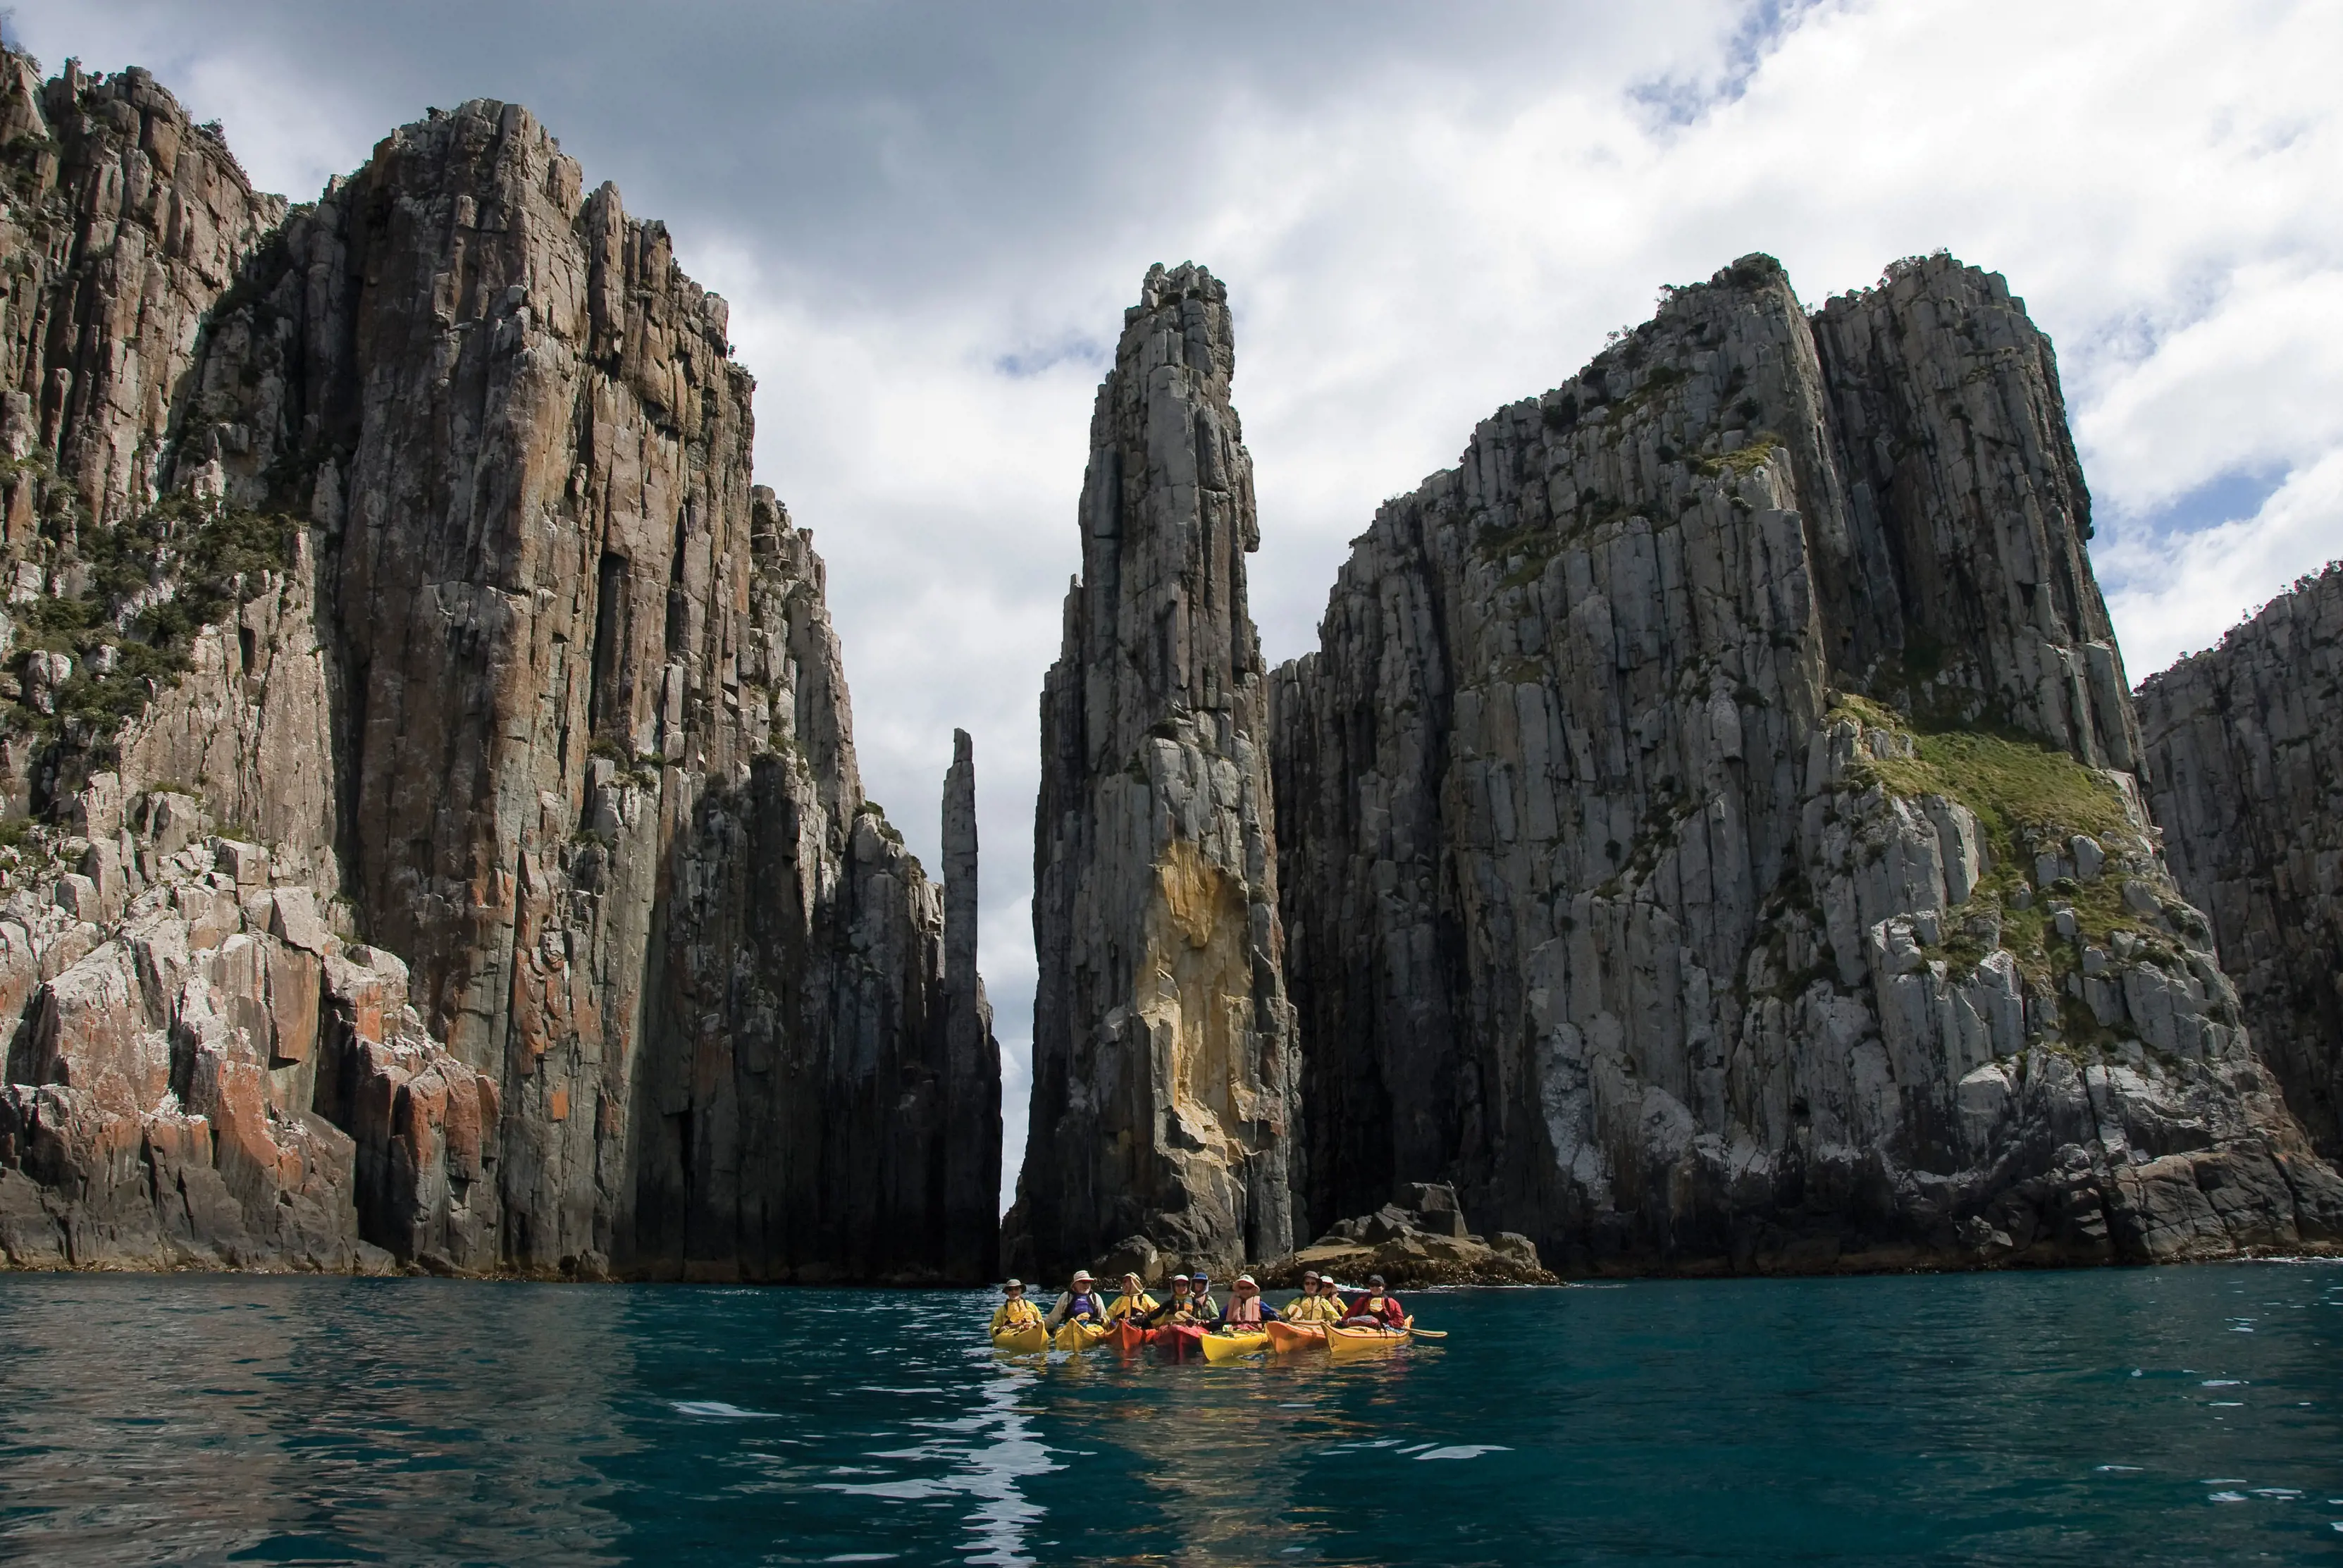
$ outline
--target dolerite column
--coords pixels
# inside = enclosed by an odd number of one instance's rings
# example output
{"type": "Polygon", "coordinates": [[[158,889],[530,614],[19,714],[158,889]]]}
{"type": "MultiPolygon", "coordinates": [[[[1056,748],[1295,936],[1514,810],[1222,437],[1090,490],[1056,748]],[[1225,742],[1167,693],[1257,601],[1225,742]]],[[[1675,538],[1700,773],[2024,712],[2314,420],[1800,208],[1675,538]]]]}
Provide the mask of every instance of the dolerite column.
{"type": "Polygon", "coordinates": [[[946,1229],[944,1269],[951,1278],[976,1282],[990,1278],[999,1251],[999,1186],[1001,1136],[1000,1054],[992,1031],[992,1014],[978,969],[979,920],[978,839],[971,739],[965,730],[954,730],[954,759],[945,777],[942,802],[941,841],[944,886],[947,1098],[944,1211],[946,1229]]]}
{"type": "Polygon", "coordinates": [[[1290,1249],[1289,1126],[1295,1028],[1283,985],[1268,759],[1265,679],[1245,598],[1244,557],[1260,542],[1249,459],[1229,396],[1234,346],[1224,286],[1200,266],[1151,270],[1096,400],[1081,517],[1083,571],[1066,598],[1063,648],[1043,691],[1034,918],[1039,965],[1030,1141],[1012,1231],[1011,1258],[1049,1276],[1136,1237],[1180,1259],[1226,1262],[1290,1249]]]}

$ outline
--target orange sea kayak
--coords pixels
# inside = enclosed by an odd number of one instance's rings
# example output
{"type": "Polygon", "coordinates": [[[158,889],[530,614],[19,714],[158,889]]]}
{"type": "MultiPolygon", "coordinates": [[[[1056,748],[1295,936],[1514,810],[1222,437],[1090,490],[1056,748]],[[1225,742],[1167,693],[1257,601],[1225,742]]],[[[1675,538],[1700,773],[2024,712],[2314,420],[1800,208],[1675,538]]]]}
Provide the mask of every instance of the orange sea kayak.
{"type": "Polygon", "coordinates": [[[1149,1343],[1153,1332],[1124,1318],[1114,1322],[1108,1329],[1102,1342],[1110,1348],[1126,1353],[1135,1352],[1149,1343]]]}
{"type": "Polygon", "coordinates": [[[1263,1326],[1269,1336],[1271,1348],[1275,1352],[1285,1352],[1324,1348],[1326,1344],[1326,1325],[1321,1322],[1290,1322],[1278,1320],[1265,1322],[1263,1326]]]}

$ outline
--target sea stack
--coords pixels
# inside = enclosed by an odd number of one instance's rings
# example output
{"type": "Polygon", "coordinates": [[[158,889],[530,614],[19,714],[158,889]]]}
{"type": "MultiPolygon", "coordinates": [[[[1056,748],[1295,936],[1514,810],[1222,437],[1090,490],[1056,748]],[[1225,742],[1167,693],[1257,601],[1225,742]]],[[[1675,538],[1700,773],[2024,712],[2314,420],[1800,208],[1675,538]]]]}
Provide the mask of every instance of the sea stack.
{"type": "Polygon", "coordinates": [[[979,969],[979,845],[971,737],[965,730],[954,730],[954,758],[944,779],[941,819],[944,920],[945,1060],[948,1086],[943,1180],[944,1269],[948,1278],[982,1280],[994,1269],[999,1255],[999,1199],[1001,1134],[999,1047],[992,1031],[992,1012],[979,969]]]}
{"type": "Polygon", "coordinates": [[[1290,1246],[1294,1022],[1284,990],[1270,788],[1264,674],[1247,605],[1244,556],[1260,543],[1250,463],[1230,395],[1234,344],[1225,287],[1202,266],[1151,269],[1097,397],[1080,518],[1083,568],[1065,599],[1063,647],[1041,695],[1041,781],[1036,819],[1034,926],[1039,964],[1030,1141],[1008,1243],[1012,1266],[1047,1274],[1114,1252],[1143,1269],[1160,1256],[1222,1263],[1283,1253],[1290,1246]]]}

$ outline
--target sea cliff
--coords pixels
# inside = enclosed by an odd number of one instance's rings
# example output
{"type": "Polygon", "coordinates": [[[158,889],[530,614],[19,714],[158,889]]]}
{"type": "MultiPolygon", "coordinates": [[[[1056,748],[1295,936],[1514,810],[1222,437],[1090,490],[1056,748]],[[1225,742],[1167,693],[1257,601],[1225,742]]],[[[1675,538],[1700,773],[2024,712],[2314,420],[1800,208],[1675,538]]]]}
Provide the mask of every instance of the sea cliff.
{"type": "Polygon", "coordinates": [[[142,73],[41,82],[10,56],[6,325],[14,700],[3,716],[11,799],[41,823],[17,846],[0,941],[23,1004],[0,1114],[0,1237],[16,1262],[378,1266],[673,1278],[977,1280],[994,1261],[999,1066],[974,959],[973,762],[961,738],[947,799],[945,855],[965,889],[936,886],[860,788],[842,661],[810,537],[751,475],[751,379],[730,357],[725,305],[679,271],[662,226],[631,217],[520,106],[478,100],[402,128],[307,206],[254,196],[223,145],[142,73]],[[239,1191],[244,1228],[194,1217],[182,1172],[210,1167],[239,1191]],[[317,1204],[294,1238],[266,1221],[287,1193],[317,1204]],[[374,984],[340,1034],[305,1027],[374,984]],[[189,1000],[200,978],[217,1028],[189,1000]]]}
{"type": "Polygon", "coordinates": [[[1483,421],[1456,467],[1382,508],[1339,575],[1314,651],[1272,680],[1279,877],[1303,1060],[1300,1209],[1319,1222],[1373,1208],[1397,1181],[1449,1181],[1483,1225],[1527,1234],[1551,1265],[1573,1271],[1815,1270],[2173,1259],[2343,1241],[2343,1185],[2315,1155],[2260,1056],[2205,918],[2174,883],[2138,789],[2139,729],[2087,550],[2090,510],[2049,347],[2000,278],[1938,256],[1896,265],[1877,287],[1806,311],[1773,260],[1753,256],[1682,290],[1564,385],[1483,421]]]}

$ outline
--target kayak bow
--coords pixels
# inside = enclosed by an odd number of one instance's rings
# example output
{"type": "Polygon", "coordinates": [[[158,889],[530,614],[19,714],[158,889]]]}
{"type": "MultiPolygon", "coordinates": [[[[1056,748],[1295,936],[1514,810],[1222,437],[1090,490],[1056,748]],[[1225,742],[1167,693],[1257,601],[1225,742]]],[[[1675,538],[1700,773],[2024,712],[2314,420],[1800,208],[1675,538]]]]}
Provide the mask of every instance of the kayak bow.
{"type": "Polygon", "coordinates": [[[1081,1322],[1069,1322],[1060,1327],[1054,1337],[1055,1347],[1060,1351],[1077,1352],[1087,1350],[1105,1337],[1106,1331],[1098,1325],[1081,1322]]]}
{"type": "Polygon", "coordinates": [[[1175,1359],[1182,1359],[1193,1352],[1205,1338],[1205,1332],[1201,1326],[1190,1324],[1172,1324],[1154,1331],[1153,1341],[1158,1349],[1175,1359]]]}
{"type": "Polygon", "coordinates": [[[1045,1326],[1037,1322],[1020,1328],[1007,1329],[990,1335],[996,1352],[1012,1353],[1043,1352],[1048,1349],[1050,1337],[1045,1326]]]}
{"type": "Polygon", "coordinates": [[[1148,1343],[1152,1336],[1151,1332],[1126,1319],[1120,1319],[1106,1330],[1102,1339],[1109,1347],[1123,1353],[1131,1353],[1148,1343]]]}

